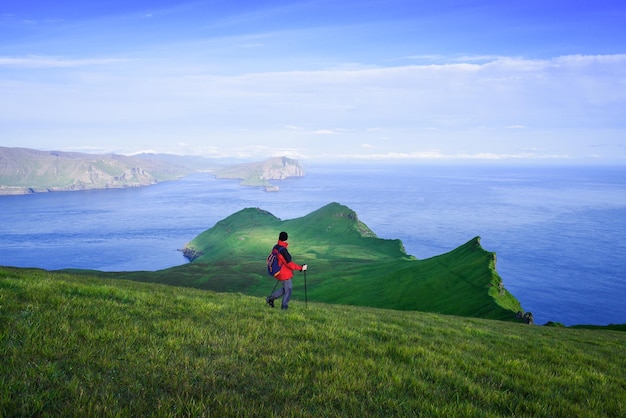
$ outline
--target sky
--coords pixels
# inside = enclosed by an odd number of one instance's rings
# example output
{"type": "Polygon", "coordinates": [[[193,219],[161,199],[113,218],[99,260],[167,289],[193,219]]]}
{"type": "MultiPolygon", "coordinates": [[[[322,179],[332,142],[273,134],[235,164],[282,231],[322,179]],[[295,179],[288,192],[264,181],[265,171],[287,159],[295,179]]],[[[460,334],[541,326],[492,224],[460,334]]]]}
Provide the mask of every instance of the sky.
{"type": "Polygon", "coordinates": [[[178,0],[113,0],[67,1],[4,0],[0,5],[0,146],[76,152],[129,154],[151,152],[218,157],[257,158],[282,155],[305,160],[488,161],[584,162],[605,164],[626,163],[626,2],[601,0],[341,0],[266,1],[178,0]]]}

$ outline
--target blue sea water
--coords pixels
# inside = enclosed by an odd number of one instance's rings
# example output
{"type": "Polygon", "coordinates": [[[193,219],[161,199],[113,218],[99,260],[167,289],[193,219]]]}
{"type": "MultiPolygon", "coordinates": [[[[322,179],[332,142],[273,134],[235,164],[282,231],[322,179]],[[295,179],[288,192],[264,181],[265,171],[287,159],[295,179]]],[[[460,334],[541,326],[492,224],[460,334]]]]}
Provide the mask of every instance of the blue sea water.
{"type": "MultiPolygon", "coordinates": [[[[568,325],[626,323],[626,167],[588,167],[404,166],[305,166],[306,176],[280,182],[280,193],[266,193],[257,188],[240,187],[236,181],[217,180],[208,174],[193,175],[180,180],[143,188],[36,194],[23,196],[0,196],[0,265],[51,269],[80,268],[110,271],[156,270],[187,263],[179,249],[196,236],[230,214],[247,207],[260,207],[283,219],[301,217],[332,201],[351,207],[380,238],[401,238],[408,253],[422,259],[445,253],[480,235],[482,247],[497,254],[497,269],[507,289],[520,300],[525,311],[532,311],[537,324],[554,321],[568,325]]],[[[289,239],[297,254],[297,236],[289,239]]]]}

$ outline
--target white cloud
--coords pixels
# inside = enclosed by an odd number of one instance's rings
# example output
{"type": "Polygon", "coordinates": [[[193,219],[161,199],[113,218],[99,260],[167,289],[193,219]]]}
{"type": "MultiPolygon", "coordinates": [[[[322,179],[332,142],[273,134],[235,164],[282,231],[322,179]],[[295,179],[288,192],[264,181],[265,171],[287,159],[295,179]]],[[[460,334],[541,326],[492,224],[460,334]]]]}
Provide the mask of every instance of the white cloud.
{"type": "Polygon", "coordinates": [[[92,59],[73,59],[60,57],[44,56],[4,57],[0,56],[0,67],[19,68],[63,68],[84,66],[97,65],[105,65],[123,62],[128,60],[114,58],[92,59]]]}
{"type": "Polygon", "coordinates": [[[311,132],[316,135],[336,135],[337,133],[337,131],[336,130],[326,129],[322,129],[311,132]]]}
{"type": "Polygon", "coordinates": [[[423,151],[419,152],[404,153],[400,152],[359,154],[337,154],[327,157],[341,160],[346,159],[375,160],[404,160],[408,161],[412,160],[419,161],[459,161],[464,160],[468,161],[491,160],[489,161],[504,160],[538,159],[547,160],[560,160],[569,158],[569,156],[564,154],[556,155],[538,155],[531,153],[503,154],[493,153],[476,153],[472,154],[468,153],[450,154],[443,153],[440,151],[423,151]]]}
{"type": "Polygon", "coordinates": [[[0,57],[0,127],[1,136],[21,144],[28,140],[35,146],[38,137],[79,143],[87,137],[118,147],[170,149],[174,143],[185,142],[185,149],[200,153],[228,152],[235,143],[245,152],[258,144],[264,145],[256,151],[270,153],[279,143],[291,143],[295,148],[286,151],[301,155],[321,154],[325,151],[316,136],[331,136],[338,155],[346,155],[363,144],[379,144],[383,133],[385,150],[362,158],[516,158],[537,156],[515,151],[524,148],[543,148],[542,155],[583,155],[590,141],[624,144],[626,90],[617,87],[626,85],[626,54],[607,56],[569,56],[543,60],[499,57],[492,61],[451,63],[378,68],[347,68],[319,71],[256,72],[239,75],[218,75],[182,65],[163,69],[152,62],[139,60],[99,59],[75,59],[42,56],[0,57]],[[35,80],[23,75],[22,68],[42,68],[41,76],[35,80]],[[45,68],[59,68],[63,76],[54,73],[48,78],[45,68]],[[436,147],[442,151],[418,151],[436,147]]]}

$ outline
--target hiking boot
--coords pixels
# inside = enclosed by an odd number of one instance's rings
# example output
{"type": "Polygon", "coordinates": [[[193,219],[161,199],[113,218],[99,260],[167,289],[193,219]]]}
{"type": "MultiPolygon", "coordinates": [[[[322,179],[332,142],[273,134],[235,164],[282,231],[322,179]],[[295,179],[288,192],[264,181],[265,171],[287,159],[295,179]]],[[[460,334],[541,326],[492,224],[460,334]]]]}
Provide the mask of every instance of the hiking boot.
{"type": "Polygon", "coordinates": [[[269,297],[266,298],[266,303],[272,308],[274,308],[274,300],[269,297]]]}

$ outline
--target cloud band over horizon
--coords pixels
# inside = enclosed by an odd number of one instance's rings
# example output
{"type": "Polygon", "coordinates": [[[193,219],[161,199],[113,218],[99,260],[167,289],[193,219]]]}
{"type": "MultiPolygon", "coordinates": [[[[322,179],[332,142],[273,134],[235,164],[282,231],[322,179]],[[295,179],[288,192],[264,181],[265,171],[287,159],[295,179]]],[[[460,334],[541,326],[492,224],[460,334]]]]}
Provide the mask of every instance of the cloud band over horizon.
{"type": "MultiPolygon", "coordinates": [[[[270,32],[251,24],[271,16],[275,19],[304,10],[305,5],[276,5],[217,19],[213,36],[193,36],[188,27],[168,39],[159,35],[142,44],[132,40],[138,34],[157,33],[149,25],[168,15],[190,13],[206,3],[200,1],[152,11],[87,19],[93,29],[87,31],[86,42],[99,37],[108,40],[88,52],[71,34],[86,27],[60,19],[42,26],[61,25],[68,33],[66,37],[0,47],[0,133],[3,146],[128,153],[144,150],[209,156],[274,154],[289,151],[290,156],[301,158],[500,159],[587,159],[626,162],[626,53],[573,53],[533,57],[500,53],[501,46],[491,45],[496,54],[449,52],[443,43],[438,53],[402,54],[399,49],[420,50],[419,36],[410,37],[410,20],[389,11],[388,22],[373,15],[325,21],[299,29],[291,25],[270,32]],[[404,35],[392,48],[386,33],[377,46],[365,30],[388,29],[404,35]],[[128,31],[129,45],[110,43],[118,35],[97,30],[114,24],[128,31]],[[370,50],[350,38],[358,35],[367,39],[370,50]],[[339,52],[352,41],[356,52],[339,52]],[[334,40],[341,47],[320,47],[334,40]],[[298,48],[296,40],[315,49],[298,48]]],[[[0,27],[27,27],[7,11],[0,18],[0,27]]],[[[457,19],[462,33],[462,15],[444,15],[457,19]]],[[[393,1],[400,7],[412,7],[409,2],[393,1]]],[[[426,19],[415,12],[415,19],[426,19]]]]}

